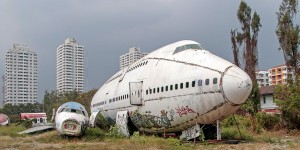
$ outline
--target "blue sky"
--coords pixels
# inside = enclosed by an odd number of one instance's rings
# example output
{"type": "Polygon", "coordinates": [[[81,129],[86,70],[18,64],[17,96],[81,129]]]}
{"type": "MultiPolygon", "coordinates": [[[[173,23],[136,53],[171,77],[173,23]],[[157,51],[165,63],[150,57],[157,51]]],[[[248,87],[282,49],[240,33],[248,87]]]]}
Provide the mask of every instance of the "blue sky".
{"type": "MultiPolygon", "coordinates": [[[[53,0],[49,1],[33,0],[20,1],[14,0],[2,0],[0,7],[0,17],[1,21],[0,30],[0,74],[4,76],[5,70],[5,55],[8,50],[11,49],[14,43],[23,44],[28,44],[32,51],[38,52],[38,81],[39,101],[42,101],[45,90],[56,90],[56,48],[63,43],[66,38],[71,37],[75,38],[81,45],[85,46],[86,84],[86,91],[94,88],[98,88],[112,75],[119,70],[119,56],[128,52],[129,47],[138,47],[144,52],[150,52],[165,45],[181,40],[193,40],[198,42],[213,53],[230,61],[233,60],[230,38],[230,29],[241,28],[236,16],[236,12],[241,0],[226,0],[222,1],[216,0],[153,0],[149,1],[127,0],[92,0],[86,1],[62,0],[53,0]]],[[[279,46],[275,31],[277,20],[276,12],[279,8],[281,0],[246,0],[249,6],[260,15],[262,27],[259,33],[258,47],[259,55],[259,70],[265,70],[284,63],[283,59],[282,52],[278,50],[279,46]]]]}

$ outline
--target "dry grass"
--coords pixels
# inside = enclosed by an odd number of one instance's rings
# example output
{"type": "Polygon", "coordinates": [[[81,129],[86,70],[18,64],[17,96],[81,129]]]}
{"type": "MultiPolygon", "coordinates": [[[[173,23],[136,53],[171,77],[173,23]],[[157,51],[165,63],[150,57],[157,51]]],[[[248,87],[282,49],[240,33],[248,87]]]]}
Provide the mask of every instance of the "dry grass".
{"type": "Polygon", "coordinates": [[[94,134],[98,136],[91,137],[89,134],[80,138],[68,138],[57,135],[57,131],[52,131],[36,135],[32,135],[20,136],[9,132],[16,132],[12,127],[2,127],[0,130],[0,149],[31,149],[35,150],[40,149],[65,149],[74,150],[78,149],[82,150],[105,149],[141,149],[152,150],[173,149],[186,150],[203,149],[212,149],[219,150],[217,149],[232,150],[264,150],[275,149],[273,150],[282,149],[289,149],[287,150],[299,149],[300,143],[299,131],[288,134],[283,132],[269,132],[253,137],[256,139],[254,142],[235,144],[226,144],[222,143],[216,144],[210,144],[200,143],[202,144],[184,143],[182,144],[175,139],[164,139],[159,137],[151,136],[144,136],[140,135],[129,138],[114,138],[99,134],[94,134]],[[6,135],[1,134],[5,131],[6,135]]]}

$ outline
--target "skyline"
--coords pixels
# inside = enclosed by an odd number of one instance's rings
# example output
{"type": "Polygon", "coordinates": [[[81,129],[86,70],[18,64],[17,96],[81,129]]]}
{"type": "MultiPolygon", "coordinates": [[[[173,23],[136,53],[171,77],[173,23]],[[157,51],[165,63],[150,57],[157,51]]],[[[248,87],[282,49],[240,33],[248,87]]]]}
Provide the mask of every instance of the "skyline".
{"type": "MultiPolygon", "coordinates": [[[[24,1],[16,1],[4,0],[0,8],[0,17],[3,23],[0,27],[1,40],[0,46],[1,52],[0,61],[1,75],[4,75],[5,59],[6,52],[10,49],[14,43],[21,44],[28,44],[31,50],[38,54],[38,101],[42,102],[45,90],[56,90],[56,48],[67,38],[75,38],[79,44],[85,46],[85,83],[85,92],[94,88],[97,89],[116,72],[119,71],[119,57],[123,54],[127,53],[129,48],[134,47],[139,47],[141,51],[149,53],[163,46],[182,40],[193,40],[202,44],[206,49],[219,56],[229,61],[233,60],[230,38],[230,29],[240,29],[240,25],[236,16],[236,12],[241,0],[235,0],[228,2],[224,1],[220,2],[216,0],[203,0],[199,1],[193,0],[187,1],[173,1],[169,0],[163,1],[140,2],[135,0],[123,1],[116,0],[110,1],[99,1],[93,0],[88,2],[67,0],[63,1],[40,2],[35,0],[24,1]]],[[[275,0],[255,1],[246,0],[246,3],[252,8],[252,12],[256,11],[260,16],[262,26],[258,36],[258,47],[259,59],[258,70],[266,70],[270,68],[284,63],[282,52],[278,50],[279,46],[275,30],[277,24],[276,11],[278,11],[281,0],[275,0]]],[[[298,19],[295,23],[299,24],[298,19]]]]}

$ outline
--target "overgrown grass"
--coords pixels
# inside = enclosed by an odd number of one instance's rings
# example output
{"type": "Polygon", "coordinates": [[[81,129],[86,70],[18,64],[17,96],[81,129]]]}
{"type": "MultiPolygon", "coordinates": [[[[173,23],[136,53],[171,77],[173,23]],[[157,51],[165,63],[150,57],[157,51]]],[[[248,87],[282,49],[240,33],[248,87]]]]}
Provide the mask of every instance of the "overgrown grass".
{"type": "MultiPolygon", "coordinates": [[[[23,136],[16,134],[26,128],[19,126],[8,126],[6,127],[0,127],[0,149],[10,149],[8,148],[24,149],[79,149],[83,150],[88,149],[175,149],[182,150],[205,149],[249,149],[249,145],[241,144],[236,145],[218,144],[194,144],[193,142],[185,143],[176,138],[170,138],[166,139],[152,135],[150,136],[143,135],[136,131],[132,136],[128,138],[116,137],[105,132],[98,128],[88,128],[85,134],[81,137],[67,137],[58,135],[57,131],[52,131],[39,134],[27,135],[23,136]]],[[[263,134],[253,134],[243,126],[241,129],[242,137],[246,139],[253,149],[259,149],[262,147],[269,147],[272,145],[284,145],[289,148],[296,149],[300,146],[300,140],[298,136],[300,132],[293,131],[294,136],[292,140],[281,135],[286,133],[276,133],[263,131],[263,134]]],[[[234,126],[223,128],[222,138],[236,139],[240,139],[240,136],[236,127],[234,126]]]]}
{"type": "Polygon", "coordinates": [[[3,136],[18,137],[24,136],[26,135],[17,134],[20,132],[25,130],[27,129],[23,126],[16,125],[14,124],[10,124],[12,125],[4,126],[0,126],[0,135],[3,136]]]}

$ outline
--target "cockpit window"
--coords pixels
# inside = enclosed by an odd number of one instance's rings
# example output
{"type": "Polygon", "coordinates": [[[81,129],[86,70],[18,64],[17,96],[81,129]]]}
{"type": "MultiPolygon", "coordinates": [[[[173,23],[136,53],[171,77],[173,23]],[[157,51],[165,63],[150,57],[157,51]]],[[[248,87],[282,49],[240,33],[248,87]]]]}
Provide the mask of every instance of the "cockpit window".
{"type": "Polygon", "coordinates": [[[181,46],[180,46],[176,48],[173,54],[175,54],[188,49],[201,50],[202,50],[201,46],[198,44],[189,44],[181,46]]]}

